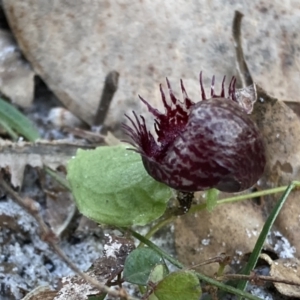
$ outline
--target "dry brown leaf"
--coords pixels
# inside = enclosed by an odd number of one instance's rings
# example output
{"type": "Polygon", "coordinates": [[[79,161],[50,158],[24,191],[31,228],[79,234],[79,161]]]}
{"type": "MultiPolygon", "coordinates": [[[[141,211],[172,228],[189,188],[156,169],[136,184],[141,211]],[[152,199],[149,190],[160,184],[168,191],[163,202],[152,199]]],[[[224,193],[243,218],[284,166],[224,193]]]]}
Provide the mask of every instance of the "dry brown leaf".
{"type": "Polygon", "coordinates": [[[57,193],[47,193],[46,204],[47,208],[45,214],[45,219],[57,237],[59,237],[69,224],[74,215],[76,211],[76,206],[74,201],[73,201],[71,193],[67,191],[61,191],[57,193]]]}
{"type": "Polygon", "coordinates": [[[1,29],[0,30],[0,89],[3,94],[10,99],[13,103],[18,105],[22,107],[27,107],[31,105],[33,99],[34,87],[34,73],[29,64],[22,57],[22,55],[11,33],[5,30],[1,29]]]}
{"type": "Polygon", "coordinates": [[[300,103],[296,101],[284,101],[285,104],[294,111],[294,112],[298,117],[299,119],[300,117],[300,103]]]}
{"type": "Polygon", "coordinates": [[[273,261],[270,257],[264,254],[260,257],[267,261],[270,266],[270,276],[279,279],[287,280],[292,282],[296,285],[291,285],[283,283],[274,282],[275,287],[281,294],[286,296],[300,298],[300,261],[295,258],[288,258],[275,260],[273,261]]]}
{"type": "Polygon", "coordinates": [[[112,1],[107,0],[99,1],[86,0],[70,4],[66,1],[30,0],[3,0],[3,4],[8,20],[16,38],[25,55],[38,73],[68,109],[88,123],[92,125],[100,97],[104,79],[107,73],[113,69],[120,73],[119,87],[112,104],[107,121],[108,125],[120,124],[124,113],[136,108],[142,109],[137,97],[138,93],[158,107],[161,103],[158,84],[163,83],[166,76],[170,78],[176,91],[179,91],[179,79],[183,77],[190,99],[199,99],[199,88],[198,77],[199,71],[203,69],[206,79],[216,73],[219,83],[223,74],[234,75],[234,56],[231,32],[231,23],[234,10],[238,9],[248,14],[244,25],[245,47],[248,51],[247,57],[251,63],[251,71],[257,82],[273,95],[297,101],[300,90],[298,69],[294,67],[299,55],[298,19],[299,6],[283,1],[272,4],[268,1],[257,0],[249,2],[229,1],[225,3],[221,1],[202,1],[200,7],[198,2],[186,2],[182,0],[174,2],[148,1],[144,2],[112,1]]]}
{"type": "Polygon", "coordinates": [[[78,148],[93,148],[93,145],[89,146],[77,143],[71,143],[67,141],[61,140],[49,142],[50,141],[39,141],[34,143],[26,142],[16,142],[16,143],[6,140],[0,139],[0,168],[9,168],[11,175],[11,184],[16,187],[22,184],[24,170],[26,165],[29,165],[33,167],[42,167],[47,166],[54,170],[59,166],[65,166],[68,160],[75,155],[78,148]]]}
{"type": "Polygon", "coordinates": [[[300,191],[296,191],[291,193],[286,201],[279,214],[275,223],[279,231],[287,238],[291,245],[295,247],[296,251],[295,256],[299,258],[300,256],[300,204],[299,206],[300,200],[300,191]]]}
{"type": "Polygon", "coordinates": [[[291,285],[280,283],[274,283],[275,286],[278,291],[282,294],[286,296],[299,298],[300,296],[300,273],[299,260],[295,258],[292,258],[288,259],[281,259],[274,261],[274,262],[271,266],[270,275],[274,277],[283,278],[286,280],[290,280],[296,282],[294,283],[298,283],[298,286],[291,285]]]}
{"type": "MultiPolygon", "coordinates": [[[[175,245],[179,260],[184,263],[186,267],[191,267],[211,258],[218,256],[222,253],[232,256],[232,265],[239,263],[244,254],[252,251],[264,223],[263,216],[257,207],[250,201],[228,204],[217,207],[210,213],[207,211],[202,211],[193,215],[186,215],[177,219],[175,223],[175,245]]],[[[196,268],[208,275],[214,275],[218,269],[218,265],[211,264],[196,268]]]]}
{"type": "Polygon", "coordinates": [[[300,121],[296,114],[283,102],[269,96],[260,88],[257,88],[258,96],[258,100],[255,105],[252,115],[262,134],[266,145],[266,151],[267,163],[264,175],[260,184],[265,187],[284,185],[288,184],[291,180],[296,180],[300,178],[300,121]]]}

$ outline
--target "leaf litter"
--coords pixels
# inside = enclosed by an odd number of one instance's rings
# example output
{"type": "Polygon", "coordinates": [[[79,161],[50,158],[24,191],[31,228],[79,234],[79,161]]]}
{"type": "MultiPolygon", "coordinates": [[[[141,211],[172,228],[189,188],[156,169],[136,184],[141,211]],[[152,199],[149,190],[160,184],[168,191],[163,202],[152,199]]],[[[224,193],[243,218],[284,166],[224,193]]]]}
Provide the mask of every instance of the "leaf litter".
{"type": "MultiPolygon", "coordinates": [[[[286,148],[281,149],[277,148],[280,150],[278,153],[276,147],[280,147],[278,140],[282,142],[283,137],[287,136],[290,129],[294,133],[298,133],[295,130],[297,122],[291,110],[287,109],[284,104],[280,102],[277,106],[278,106],[277,112],[274,108],[275,117],[273,119],[270,130],[266,127],[268,130],[264,131],[266,136],[271,135],[273,139],[270,142],[270,150],[268,150],[270,154],[269,160],[270,164],[269,168],[268,168],[272,180],[267,179],[261,181],[261,186],[275,185],[285,182],[291,178],[294,178],[294,174],[298,174],[298,166],[295,161],[298,161],[296,154],[291,158],[282,158],[281,153],[283,156],[286,152],[287,147],[291,147],[292,151],[291,153],[296,153],[298,148],[293,144],[293,140],[291,138],[288,142],[286,148]],[[285,121],[281,125],[284,127],[278,128],[273,128],[274,124],[280,121],[279,117],[282,112],[286,116],[285,121]],[[272,157],[273,154],[277,154],[280,153],[277,158],[272,157]],[[285,123],[292,126],[287,129],[285,123]],[[282,159],[287,159],[283,161],[282,159]],[[292,123],[289,121],[292,120],[292,123]],[[281,130],[280,132],[277,130],[281,130]],[[276,138],[275,140],[274,135],[276,138]],[[276,141],[276,143],[273,142],[276,141]]],[[[207,233],[199,242],[200,246],[206,247],[210,245],[213,237],[211,233],[207,233]]],[[[257,227],[251,229],[247,228],[243,237],[244,240],[246,235],[249,239],[256,236],[256,232],[259,231],[257,227]]],[[[221,226],[219,225],[223,230],[225,233],[227,228],[226,222],[224,222],[226,218],[222,217],[224,218],[220,218],[221,226]]],[[[273,98],[269,101],[265,101],[265,97],[260,99],[261,104],[268,102],[271,104],[278,103],[273,98]]],[[[282,250],[277,253],[282,253],[282,251],[286,251],[290,245],[289,246],[286,242],[282,242],[282,250]]],[[[244,251],[242,251],[236,246],[234,254],[240,256],[244,254],[244,251]]],[[[29,235],[30,232],[30,237],[30,238],[34,238],[34,233],[31,234],[28,227],[22,230],[29,235]]],[[[39,242],[44,243],[40,241],[37,241],[37,249],[48,252],[42,248],[46,246],[40,246],[39,242]]],[[[276,253],[277,242],[274,246],[274,240],[268,241],[271,246],[273,243],[274,250],[276,253]]],[[[262,223],[260,213],[254,212],[253,213],[262,223]]],[[[289,218],[285,216],[282,218],[286,220],[289,219],[293,212],[289,212],[286,214],[289,218]]],[[[237,208],[237,216],[243,216],[243,210],[240,212],[237,208]]],[[[12,222],[8,222],[13,230],[16,225],[12,222]]],[[[20,210],[15,206],[10,206],[10,209],[14,209],[15,211],[20,210]]],[[[217,218],[218,218],[215,211],[213,211],[211,216],[217,218]]],[[[290,237],[286,240],[283,236],[281,239],[283,241],[289,241],[290,237]]],[[[295,253],[292,249],[289,255],[293,256],[295,253]]],[[[296,228],[298,224],[295,222],[295,218],[291,218],[294,219],[295,224],[293,228],[296,228]]],[[[20,286],[25,289],[26,287],[23,282],[20,286]]],[[[37,228],[33,226],[31,228],[36,232],[37,228]]],[[[272,206],[273,201],[268,201],[270,206],[272,206]]],[[[282,229],[289,228],[287,225],[284,225],[282,229]]],[[[191,250],[187,250],[184,254],[185,256],[191,250]]],[[[28,218],[28,224],[32,224],[32,219],[31,222],[28,218]]],[[[16,246],[20,254],[20,244],[18,249],[18,246],[16,246]]],[[[265,214],[267,214],[269,210],[264,210],[265,214]]],[[[298,238],[294,238],[294,242],[296,242],[298,238]]],[[[175,233],[177,233],[177,226],[175,229],[175,233]]],[[[12,217],[13,218],[17,217],[14,214],[12,217]]],[[[67,253],[69,253],[67,247],[66,249],[67,253]]],[[[299,215],[297,213],[297,221],[299,215]]],[[[201,216],[197,219],[201,220],[201,216]]],[[[293,245],[289,248],[293,249],[293,245]]],[[[231,242],[231,235],[229,239],[231,242]]],[[[13,203],[7,202],[12,205],[13,203]]],[[[18,181],[22,183],[22,180],[18,181]]],[[[234,208],[232,212],[235,212],[234,208]]],[[[300,249],[297,246],[296,249],[300,249]]],[[[280,248],[279,245],[277,250],[280,248]]],[[[259,121],[261,119],[258,117],[259,121]]],[[[279,223],[278,227],[281,225],[279,223]]],[[[291,230],[289,229],[287,233],[291,230]]],[[[37,259],[34,257],[31,258],[37,259]]],[[[7,222],[7,218],[5,222],[7,222]]],[[[35,241],[33,244],[35,245],[35,241]]],[[[291,210],[295,211],[294,209],[291,210]]],[[[295,154],[290,154],[293,155],[295,154]]],[[[23,210],[22,213],[23,215],[23,210]]],[[[251,247],[250,248],[251,251],[251,247]]]]}

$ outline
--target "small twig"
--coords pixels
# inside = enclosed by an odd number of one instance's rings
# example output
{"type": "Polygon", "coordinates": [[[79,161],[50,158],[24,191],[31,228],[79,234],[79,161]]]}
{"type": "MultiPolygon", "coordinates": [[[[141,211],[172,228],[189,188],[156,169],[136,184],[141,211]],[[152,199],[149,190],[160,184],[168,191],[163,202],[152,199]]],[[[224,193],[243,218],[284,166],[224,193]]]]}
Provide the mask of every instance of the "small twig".
{"type": "Polygon", "coordinates": [[[258,282],[265,281],[265,282],[280,283],[291,285],[300,286],[300,282],[296,282],[294,281],[281,278],[268,276],[258,275],[254,272],[251,272],[253,273],[249,275],[235,274],[228,274],[217,277],[216,279],[220,281],[229,280],[245,280],[256,283],[258,282]]]}
{"type": "Polygon", "coordinates": [[[236,53],[237,61],[236,65],[239,75],[240,79],[242,83],[242,87],[244,88],[253,84],[253,80],[244,57],[242,46],[241,35],[241,23],[243,15],[240,11],[235,11],[234,20],[233,18],[232,32],[234,40],[234,44],[236,53]]]}
{"type": "Polygon", "coordinates": [[[9,184],[8,185],[0,172],[0,185],[3,189],[14,201],[28,212],[37,222],[41,231],[41,237],[54,251],[74,272],[81,277],[87,282],[99,289],[99,291],[106,293],[114,297],[118,297],[123,299],[132,300],[137,300],[137,298],[132,297],[127,294],[125,290],[122,289],[118,290],[110,288],[104,284],[98,281],[94,278],[88,275],[83,272],[75,265],[72,262],[65,254],[57,244],[58,241],[56,236],[52,230],[47,226],[40,214],[39,204],[33,200],[29,198],[23,198],[11,188],[9,184]]]}
{"type": "Polygon", "coordinates": [[[111,102],[116,91],[118,86],[118,83],[119,73],[115,71],[112,71],[107,74],[105,81],[102,93],[99,104],[98,109],[95,116],[94,122],[94,126],[99,126],[103,125],[105,119],[111,102]]]}
{"type": "Polygon", "coordinates": [[[202,266],[214,263],[218,263],[224,265],[228,265],[230,263],[231,257],[232,256],[229,256],[224,253],[223,253],[218,256],[211,258],[202,262],[198,264],[196,264],[190,267],[189,269],[195,269],[201,266],[202,266]]]}

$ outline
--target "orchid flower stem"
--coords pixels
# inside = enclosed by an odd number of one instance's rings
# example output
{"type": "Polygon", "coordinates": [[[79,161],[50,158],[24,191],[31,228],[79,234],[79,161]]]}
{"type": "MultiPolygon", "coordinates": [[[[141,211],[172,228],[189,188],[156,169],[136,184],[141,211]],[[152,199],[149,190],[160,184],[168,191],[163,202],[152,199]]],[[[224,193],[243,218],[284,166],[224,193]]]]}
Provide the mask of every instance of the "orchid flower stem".
{"type": "MultiPolygon", "coordinates": [[[[228,203],[232,203],[245,200],[263,196],[284,192],[287,188],[289,186],[280,186],[282,187],[278,187],[260,191],[247,194],[239,195],[219,200],[216,202],[216,206],[217,206],[228,203]]],[[[177,217],[178,216],[172,215],[167,213],[160,221],[153,226],[145,236],[148,240],[149,239],[158,231],[162,228],[173,222],[177,217]]],[[[192,214],[203,210],[207,208],[207,207],[206,203],[200,203],[202,204],[195,205],[191,207],[191,209],[185,214],[192,214]]],[[[300,182],[296,181],[293,182],[296,187],[300,186],[300,182]]],[[[141,242],[139,246],[143,246],[141,242]]]]}
{"type": "MultiPolygon", "coordinates": [[[[287,189],[288,186],[280,186],[282,187],[278,187],[260,191],[251,193],[249,194],[238,195],[236,196],[223,199],[217,201],[216,205],[218,206],[222,204],[231,203],[232,203],[245,200],[254,198],[273,194],[283,192],[287,189]]],[[[200,204],[198,205],[192,206],[188,213],[189,214],[197,212],[202,210],[207,207],[205,203],[204,204],[200,204]]],[[[300,182],[295,181],[295,186],[300,186],[300,182]]]]}

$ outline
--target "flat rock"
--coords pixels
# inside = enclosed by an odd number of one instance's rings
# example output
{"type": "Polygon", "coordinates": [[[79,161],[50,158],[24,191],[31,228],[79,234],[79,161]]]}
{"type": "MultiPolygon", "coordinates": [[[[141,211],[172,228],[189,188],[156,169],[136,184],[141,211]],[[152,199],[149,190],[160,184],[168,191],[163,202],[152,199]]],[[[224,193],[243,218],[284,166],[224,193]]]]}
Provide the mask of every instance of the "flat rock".
{"type": "Polygon", "coordinates": [[[213,74],[217,74],[217,87],[224,74],[231,76],[235,74],[235,56],[232,42],[231,27],[234,12],[237,8],[246,15],[243,22],[244,50],[253,78],[273,96],[297,101],[299,93],[299,58],[300,40],[297,33],[300,22],[299,3],[283,1],[273,4],[268,1],[236,2],[226,2],[218,1],[210,2],[160,1],[141,1],[129,2],[124,0],[114,1],[103,0],[99,1],[85,0],[80,1],[36,0],[25,1],[19,0],[3,0],[3,6],[13,32],[24,54],[35,70],[69,110],[88,123],[92,124],[101,93],[105,75],[113,69],[120,73],[119,87],[112,104],[106,123],[113,126],[119,124],[125,112],[144,109],[138,100],[138,93],[158,107],[160,104],[158,84],[165,82],[164,77],[169,77],[176,92],[179,92],[179,79],[183,78],[190,97],[196,101],[200,99],[198,79],[199,70],[203,70],[206,84],[213,74]]]}

